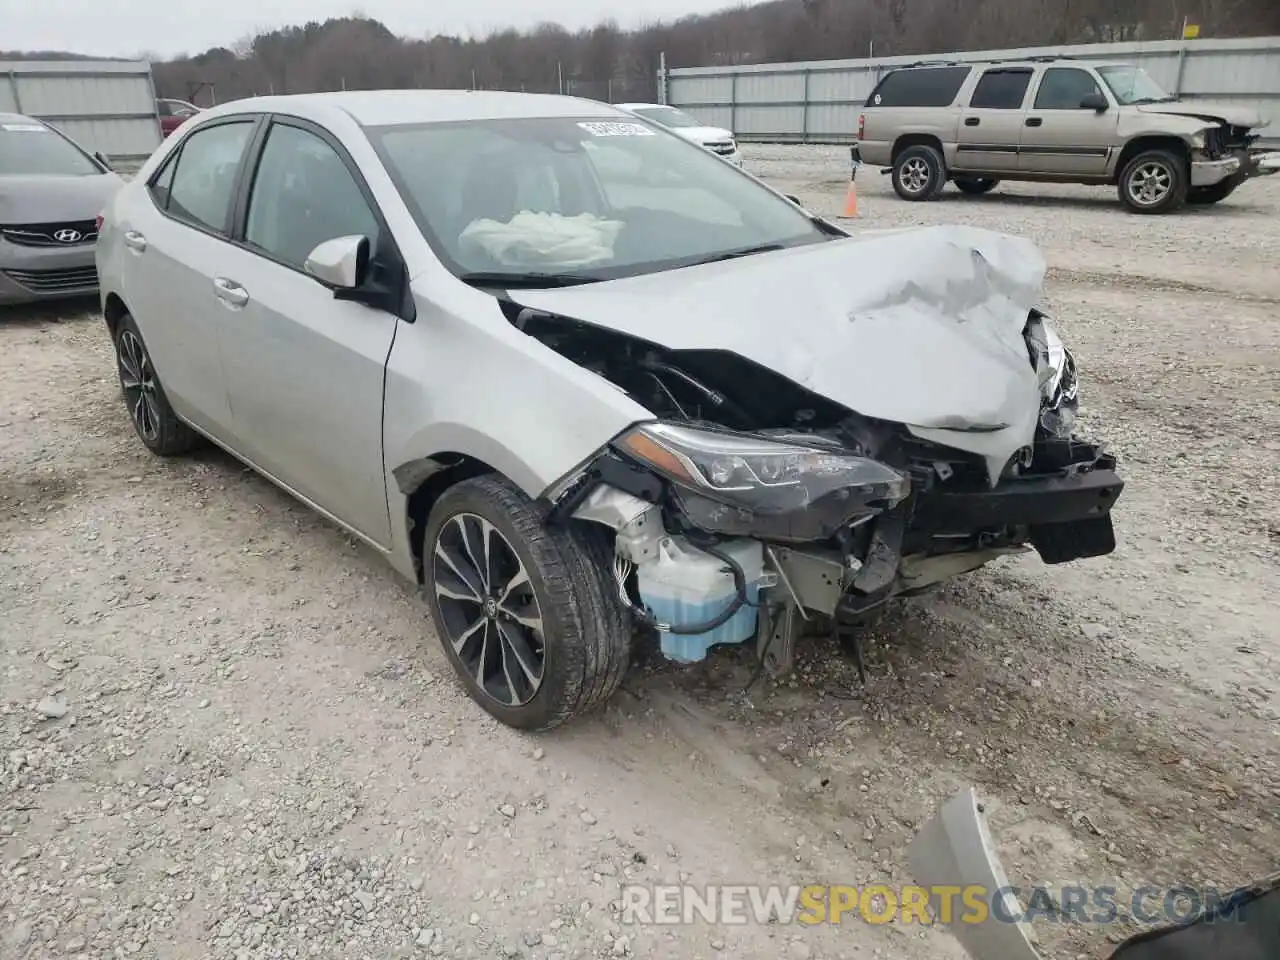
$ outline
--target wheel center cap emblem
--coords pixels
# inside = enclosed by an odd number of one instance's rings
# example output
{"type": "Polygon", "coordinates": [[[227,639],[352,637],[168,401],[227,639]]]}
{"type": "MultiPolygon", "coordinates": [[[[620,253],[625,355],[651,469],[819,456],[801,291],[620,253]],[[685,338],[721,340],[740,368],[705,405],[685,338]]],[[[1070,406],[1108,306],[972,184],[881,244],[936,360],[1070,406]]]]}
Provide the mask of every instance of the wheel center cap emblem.
{"type": "Polygon", "coordinates": [[[486,598],[484,602],[484,607],[485,615],[491,618],[496,617],[498,610],[498,605],[496,600],[492,598],[486,598]]]}

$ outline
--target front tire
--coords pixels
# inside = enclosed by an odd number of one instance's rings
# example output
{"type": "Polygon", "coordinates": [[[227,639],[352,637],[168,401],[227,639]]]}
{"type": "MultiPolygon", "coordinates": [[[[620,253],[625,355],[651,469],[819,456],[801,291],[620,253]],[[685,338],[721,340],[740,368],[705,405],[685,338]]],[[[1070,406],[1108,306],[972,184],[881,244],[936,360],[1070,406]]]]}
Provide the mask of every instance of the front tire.
{"type": "Polygon", "coordinates": [[[1188,192],[1186,201],[1188,205],[1206,205],[1215,204],[1224,200],[1233,193],[1241,181],[1235,177],[1230,177],[1217,184],[1203,187],[1192,187],[1188,192]]]}
{"type": "Polygon", "coordinates": [[[115,344],[120,385],[135,431],[146,447],[159,456],[173,456],[188,452],[199,443],[199,436],[178,418],[167,398],[140,331],[131,315],[126,313],[121,317],[116,330],[115,344]]]}
{"type": "Polygon", "coordinates": [[[617,595],[605,542],[590,525],[547,526],[545,511],[501,477],[483,476],[458,483],[441,496],[428,515],[423,544],[424,585],[431,615],[445,654],[472,699],[497,720],[515,728],[538,731],[551,729],[607,700],[619,687],[630,661],[630,621],[617,595]]]}
{"type": "Polygon", "coordinates": [[[1184,159],[1167,150],[1149,150],[1134,156],[1122,169],[1118,183],[1118,191],[1121,201],[1132,212],[1142,214],[1163,214],[1175,211],[1187,200],[1188,188],[1187,168],[1184,159]]]}
{"type": "Polygon", "coordinates": [[[947,178],[944,160],[941,153],[936,148],[923,144],[916,144],[903,149],[894,162],[892,173],[892,185],[899,197],[908,201],[923,201],[935,199],[945,185],[947,178]]]}
{"type": "Polygon", "coordinates": [[[956,177],[953,181],[956,187],[965,194],[977,196],[989,193],[1001,182],[996,179],[978,178],[956,177]]]}

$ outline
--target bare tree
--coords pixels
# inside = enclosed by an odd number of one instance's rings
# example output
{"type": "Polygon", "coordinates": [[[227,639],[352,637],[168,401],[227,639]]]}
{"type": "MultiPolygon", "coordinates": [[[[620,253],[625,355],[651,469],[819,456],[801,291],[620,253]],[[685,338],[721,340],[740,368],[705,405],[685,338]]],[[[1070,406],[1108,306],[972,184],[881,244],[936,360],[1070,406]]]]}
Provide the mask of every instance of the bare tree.
{"type": "Polygon", "coordinates": [[[858,57],[873,43],[877,54],[930,54],[964,50],[1179,36],[1184,20],[1197,24],[1206,37],[1280,34],[1280,0],[795,0],[772,0],[624,31],[612,20],[573,34],[554,24],[542,24],[529,31],[499,30],[479,40],[437,35],[423,41],[396,37],[380,22],[360,15],[303,24],[248,37],[227,48],[213,48],[197,55],[153,63],[159,95],[182,97],[203,84],[215,84],[220,101],[256,94],[395,87],[465,88],[471,85],[536,92],[566,91],[601,98],[651,100],[661,53],[671,67],[858,57]]]}

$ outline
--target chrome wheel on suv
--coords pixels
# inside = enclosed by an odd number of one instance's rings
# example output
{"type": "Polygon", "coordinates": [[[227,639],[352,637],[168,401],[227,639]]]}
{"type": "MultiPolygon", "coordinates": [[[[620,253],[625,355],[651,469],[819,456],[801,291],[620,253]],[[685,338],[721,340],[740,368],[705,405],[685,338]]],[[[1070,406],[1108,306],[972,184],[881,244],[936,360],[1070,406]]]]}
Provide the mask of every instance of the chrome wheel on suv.
{"type": "Polygon", "coordinates": [[[1118,186],[1121,201],[1133,212],[1155,214],[1169,212],[1181,206],[1187,198],[1187,180],[1185,163],[1173,153],[1161,150],[1142,152],[1126,163],[1120,174],[1118,186]]]}
{"type": "Polygon", "coordinates": [[[916,144],[905,148],[898,155],[893,164],[892,181],[895,191],[903,200],[918,201],[934,199],[941,191],[947,180],[944,162],[941,153],[934,147],[924,144],[916,144]]]}

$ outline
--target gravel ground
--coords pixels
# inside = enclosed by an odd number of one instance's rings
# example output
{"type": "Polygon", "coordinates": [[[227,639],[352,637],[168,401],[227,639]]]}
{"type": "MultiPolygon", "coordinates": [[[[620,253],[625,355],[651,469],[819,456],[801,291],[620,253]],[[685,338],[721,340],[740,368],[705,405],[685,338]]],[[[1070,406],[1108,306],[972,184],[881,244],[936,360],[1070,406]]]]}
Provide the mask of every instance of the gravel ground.
{"type": "MultiPolygon", "coordinates": [[[[1280,638],[1272,599],[1280,590],[1280,273],[1280,177],[1249,184],[1220,207],[1156,219],[1124,214],[1109,190],[1004,185],[990,196],[905,205],[875,171],[862,172],[860,228],[961,221],[1033,236],[1052,265],[1047,303],[1082,366],[1086,428],[1114,444],[1129,484],[1117,508],[1120,547],[1112,556],[1055,569],[1018,557],[895,612],[874,630],[867,687],[828,641],[814,640],[787,683],[755,682],[747,657],[727,651],[690,670],[640,662],[608,710],[546,737],[530,738],[494,724],[455,687],[419,602],[371,553],[226,457],[210,451],[176,463],[151,458],[133,436],[117,392],[109,346],[93,307],[0,312],[0,955],[194,958],[583,957],[958,958],[947,934],[896,925],[630,927],[615,912],[620,882],[909,882],[903,849],[919,824],[962,783],[978,786],[1015,884],[1243,883],[1280,867],[1280,638]]],[[[842,148],[750,148],[750,167],[825,215],[838,213],[848,180],[842,148]]],[[[1133,924],[1091,928],[1041,920],[1036,929],[1050,958],[1101,957],[1133,924]]]]}

